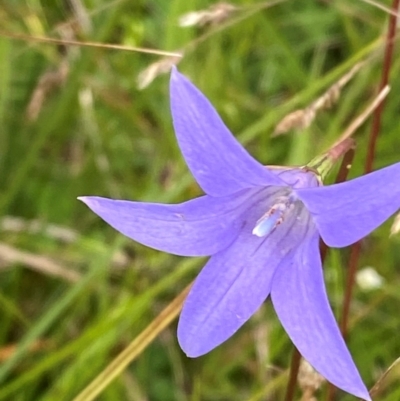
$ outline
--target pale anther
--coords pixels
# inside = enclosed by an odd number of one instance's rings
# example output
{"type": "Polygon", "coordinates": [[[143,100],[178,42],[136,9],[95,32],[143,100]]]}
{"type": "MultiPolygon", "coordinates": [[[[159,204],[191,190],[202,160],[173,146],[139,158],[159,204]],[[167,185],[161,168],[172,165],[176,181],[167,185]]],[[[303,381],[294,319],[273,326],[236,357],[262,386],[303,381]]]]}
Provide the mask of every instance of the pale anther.
{"type": "Polygon", "coordinates": [[[291,209],[295,200],[294,196],[284,197],[284,198],[277,202],[262,216],[258,219],[255,226],[252,231],[252,234],[258,237],[263,237],[269,234],[279,225],[284,221],[285,214],[287,214],[288,210],[291,209]]]}

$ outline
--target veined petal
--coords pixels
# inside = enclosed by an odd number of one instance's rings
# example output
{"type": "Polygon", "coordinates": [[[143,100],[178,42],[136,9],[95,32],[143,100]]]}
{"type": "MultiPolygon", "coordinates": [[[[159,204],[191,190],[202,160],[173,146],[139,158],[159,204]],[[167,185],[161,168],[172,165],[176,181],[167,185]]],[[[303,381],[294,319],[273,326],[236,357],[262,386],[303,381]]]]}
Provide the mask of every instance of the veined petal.
{"type": "Polygon", "coordinates": [[[304,230],[299,224],[295,224],[296,216],[281,225],[267,237],[260,238],[250,233],[259,214],[255,213],[248,218],[248,222],[237,240],[228,248],[212,257],[199,274],[184,304],[178,327],[178,340],[184,352],[191,357],[195,357],[205,354],[232,336],[256,311],[269,295],[272,281],[275,271],[284,265],[290,264],[292,251],[302,239],[304,230]]]}
{"type": "Polygon", "coordinates": [[[206,97],[186,78],[173,68],[171,76],[170,90],[172,115],[176,134],[180,148],[188,166],[198,183],[207,194],[214,196],[221,196],[228,195],[246,188],[255,186],[278,185],[285,185],[280,179],[251,157],[230,132],[206,97]]]}
{"type": "Polygon", "coordinates": [[[380,225],[400,208],[400,162],[385,168],[347,182],[324,187],[295,190],[311,214],[325,243],[329,246],[336,247],[342,247],[347,246],[361,239],[380,225]]]}
{"type": "Polygon", "coordinates": [[[347,348],[336,322],[328,301],[324,283],[318,245],[319,239],[317,232],[313,230],[299,248],[292,263],[282,266],[276,271],[271,292],[272,301],[277,314],[283,326],[294,344],[303,356],[319,373],[336,386],[352,394],[365,400],[370,400],[369,394],[362,380],[347,348]]]}
{"type": "Polygon", "coordinates": [[[174,205],[116,200],[98,197],[83,197],[79,198],[94,212],[115,229],[130,238],[147,246],[173,254],[185,256],[206,256],[211,255],[227,247],[237,236],[243,224],[242,213],[247,207],[248,199],[254,194],[255,190],[251,191],[244,191],[234,196],[219,198],[215,198],[208,196],[203,196],[184,203],[174,205]]]}

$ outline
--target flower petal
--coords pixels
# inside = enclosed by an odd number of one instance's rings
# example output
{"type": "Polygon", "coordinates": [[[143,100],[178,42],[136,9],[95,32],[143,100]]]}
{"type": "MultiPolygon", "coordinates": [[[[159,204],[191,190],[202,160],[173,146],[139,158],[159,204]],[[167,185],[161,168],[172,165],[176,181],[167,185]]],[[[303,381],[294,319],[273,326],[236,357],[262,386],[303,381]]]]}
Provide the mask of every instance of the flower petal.
{"type": "Polygon", "coordinates": [[[243,224],[242,213],[248,206],[248,198],[254,195],[254,191],[243,191],[235,196],[220,198],[215,198],[207,196],[203,196],[181,204],[172,205],[116,200],[98,197],[83,197],[79,198],[94,212],[114,228],[123,234],[147,246],[170,253],[185,256],[206,256],[211,255],[227,247],[237,236],[243,224]]]}
{"type": "Polygon", "coordinates": [[[261,238],[251,234],[259,214],[253,212],[238,239],[227,249],[213,256],[199,274],[185,302],[180,318],[178,328],[178,340],[185,353],[192,358],[205,354],[232,336],[256,311],[266,299],[270,292],[272,278],[278,266],[289,264],[292,252],[302,238],[302,229],[294,225],[297,216],[293,214],[293,219],[282,224],[267,237],[261,238]]]}
{"type": "Polygon", "coordinates": [[[281,267],[276,271],[271,292],[272,301],[277,314],[283,326],[296,347],[303,356],[319,373],[336,386],[352,394],[365,400],[370,400],[367,390],[350,355],[336,322],[328,301],[323,279],[323,275],[318,246],[319,238],[316,232],[307,235],[305,241],[299,249],[292,263],[281,267]]]}
{"type": "Polygon", "coordinates": [[[214,196],[224,196],[253,186],[284,185],[280,179],[251,157],[230,132],[224,124],[214,108],[203,94],[186,78],[173,68],[171,76],[170,90],[172,115],[175,130],[179,145],[188,166],[198,183],[207,194],[214,196]]]}
{"type": "Polygon", "coordinates": [[[328,246],[337,247],[347,246],[361,239],[380,225],[400,208],[400,162],[369,174],[347,182],[324,187],[297,190],[296,192],[312,215],[322,238],[328,246]]]}

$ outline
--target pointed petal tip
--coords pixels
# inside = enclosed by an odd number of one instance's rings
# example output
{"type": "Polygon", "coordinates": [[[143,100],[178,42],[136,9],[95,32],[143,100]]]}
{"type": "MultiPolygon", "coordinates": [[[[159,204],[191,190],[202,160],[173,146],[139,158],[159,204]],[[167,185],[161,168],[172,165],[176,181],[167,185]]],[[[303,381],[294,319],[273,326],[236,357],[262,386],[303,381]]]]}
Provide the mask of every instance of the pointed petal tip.
{"type": "Polygon", "coordinates": [[[372,401],[372,399],[369,394],[367,391],[367,393],[364,397],[360,397],[366,401],[372,401]]]}
{"type": "Polygon", "coordinates": [[[96,197],[94,196],[80,196],[76,199],[86,204],[89,208],[93,208],[91,207],[94,206],[95,201],[96,197]]]}
{"type": "Polygon", "coordinates": [[[372,398],[371,398],[369,393],[367,389],[365,387],[361,389],[356,390],[358,391],[350,392],[350,393],[354,395],[358,398],[365,401],[372,401],[372,398]]]}
{"type": "Polygon", "coordinates": [[[171,69],[170,80],[170,84],[187,79],[184,75],[180,73],[176,66],[174,64],[171,69]]]}
{"type": "Polygon", "coordinates": [[[343,391],[344,391],[356,397],[360,400],[367,401],[372,401],[372,399],[368,391],[368,390],[363,383],[358,383],[353,386],[350,386],[346,388],[337,387],[339,388],[343,391]]]}
{"type": "Polygon", "coordinates": [[[173,66],[171,70],[170,79],[170,96],[172,96],[172,91],[174,91],[176,96],[179,92],[181,97],[185,92],[185,96],[192,97],[194,95],[190,92],[193,90],[200,93],[201,92],[197,89],[189,78],[180,72],[176,66],[173,66]]]}

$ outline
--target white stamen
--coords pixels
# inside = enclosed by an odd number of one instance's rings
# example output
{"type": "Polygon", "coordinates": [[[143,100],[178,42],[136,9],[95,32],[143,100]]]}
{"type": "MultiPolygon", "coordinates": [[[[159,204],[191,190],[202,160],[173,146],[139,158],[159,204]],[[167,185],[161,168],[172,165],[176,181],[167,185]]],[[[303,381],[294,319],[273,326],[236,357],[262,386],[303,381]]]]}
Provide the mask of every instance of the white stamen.
{"type": "Polygon", "coordinates": [[[270,233],[278,224],[278,222],[281,218],[281,213],[275,211],[271,213],[273,214],[268,213],[266,214],[258,220],[252,232],[252,234],[257,236],[258,237],[263,237],[270,233]]]}
{"type": "Polygon", "coordinates": [[[284,221],[285,214],[293,207],[296,199],[293,195],[287,197],[277,198],[280,200],[274,204],[261,218],[257,220],[256,224],[252,231],[252,234],[258,237],[262,237],[266,236],[271,233],[274,229],[284,221]]]}

